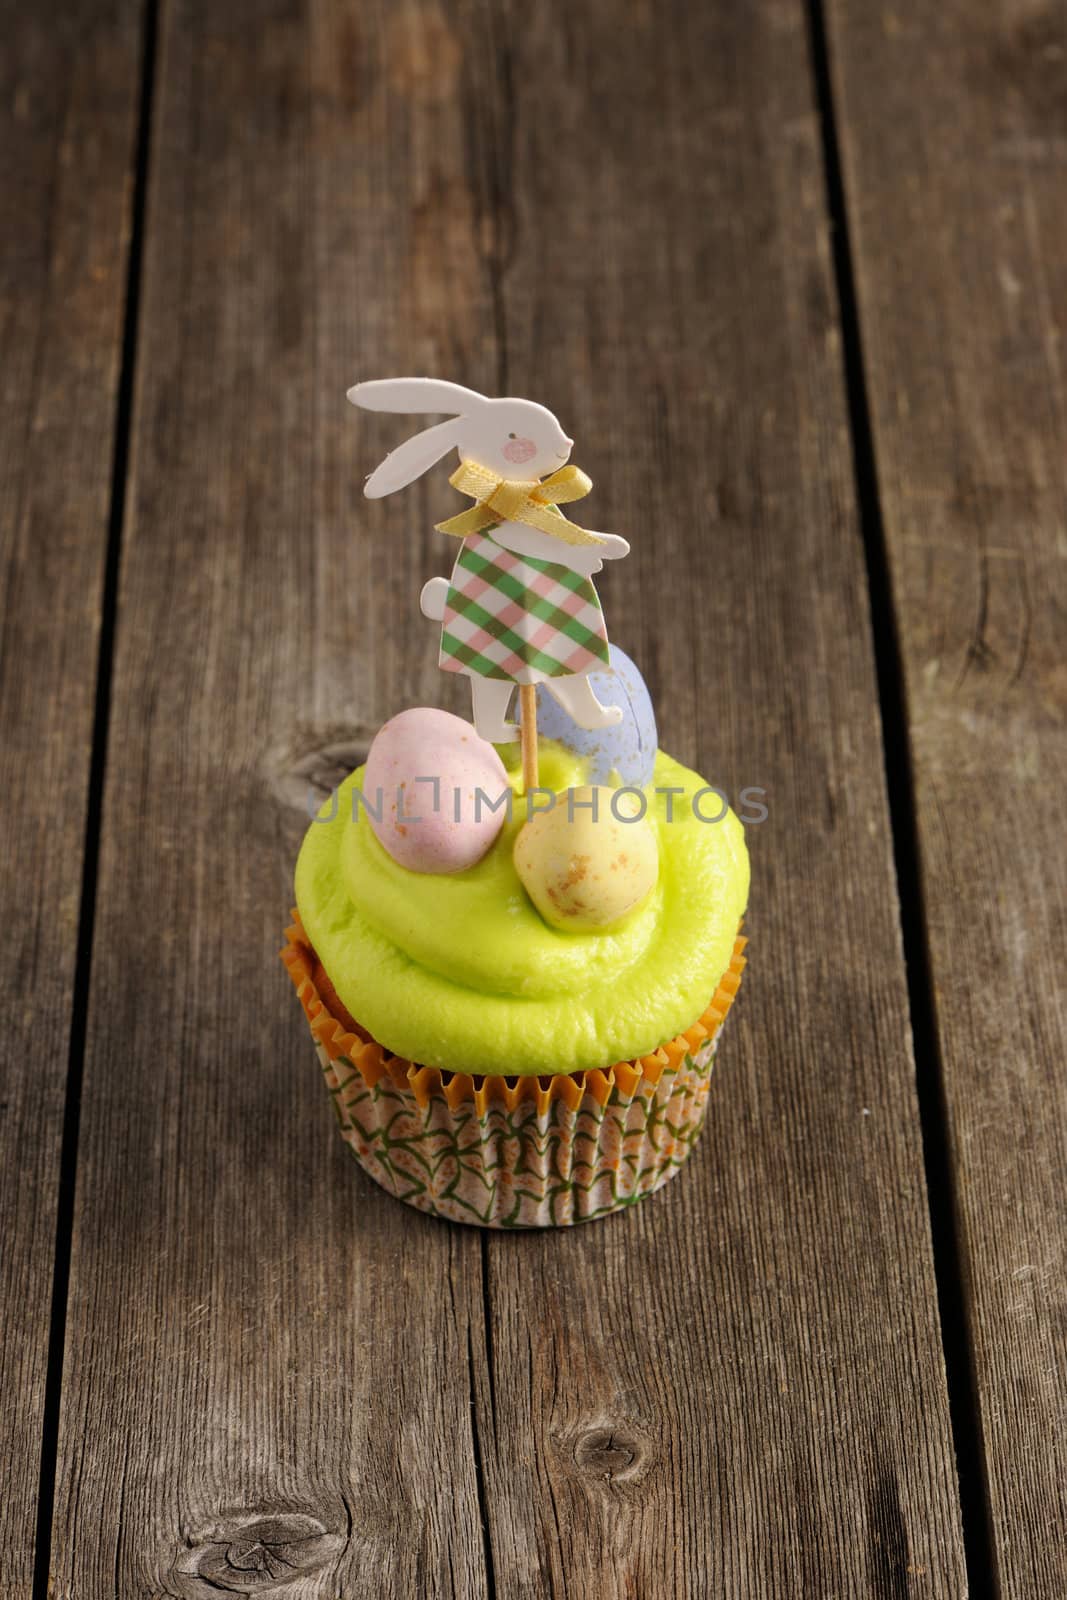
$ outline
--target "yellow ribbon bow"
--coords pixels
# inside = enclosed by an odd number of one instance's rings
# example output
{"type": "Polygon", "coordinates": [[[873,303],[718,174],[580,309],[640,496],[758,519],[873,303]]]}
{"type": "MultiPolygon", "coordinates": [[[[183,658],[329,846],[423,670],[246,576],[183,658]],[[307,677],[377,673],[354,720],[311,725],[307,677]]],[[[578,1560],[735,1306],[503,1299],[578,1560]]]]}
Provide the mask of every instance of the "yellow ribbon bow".
{"type": "Polygon", "coordinates": [[[458,538],[465,538],[503,521],[514,521],[536,528],[569,545],[594,545],[604,542],[599,536],[572,523],[557,508],[557,502],[565,503],[584,497],[592,489],[592,481],[581,469],[572,465],[561,468],[542,481],[515,481],[504,479],[473,461],[462,462],[449,479],[450,485],[477,501],[475,505],[435,526],[437,530],[458,538]]]}

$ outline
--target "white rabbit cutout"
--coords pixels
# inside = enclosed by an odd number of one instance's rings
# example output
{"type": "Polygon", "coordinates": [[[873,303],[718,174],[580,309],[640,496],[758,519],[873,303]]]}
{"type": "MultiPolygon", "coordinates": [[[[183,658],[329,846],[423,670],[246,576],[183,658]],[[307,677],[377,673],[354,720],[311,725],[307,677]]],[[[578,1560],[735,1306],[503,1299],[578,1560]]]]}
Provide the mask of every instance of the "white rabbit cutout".
{"type": "MultiPolygon", "coordinates": [[[[433,379],[408,377],[358,383],[347,392],[348,401],[365,409],[408,413],[447,412],[451,417],[418,433],[391,452],[366,481],[365,494],[374,499],[409,485],[455,447],[462,462],[473,462],[505,481],[536,486],[541,479],[557,472],[567,464],[573,443],[550,410],[534,402],[515,398],[491,399],[459,385],[433,379]]],[[[495,667],[485,676],[472,665],[446,653],[443,627],[441,666],[465,673],[471,681],[475,725],[480,736],[496,744],[517,739],[519,729],[505,720],[515,683],[540,681],[577,724],[587,730],[618,723],[622,710],[598,703],[588,679],[588,672],[603,666],[607,643],[596,593],[586,580],[582,590],[587,602],[581,614],[591,625],[590,639],[602,655],[585,663],[581,646],[574,652],[583,662],[575,671],[557,664],[548,672],[523,664],[510,670],[495,667]]],[[[434,578],[424,586],[419,602],[425,616],[445,624],[463,560],[485,555],[487,549],[503,550],[520,559],[513,576],[546,582],[542,569],[524,562],[543,563],[588,580],[606,560],[623,558],[630,550],[627,541],[611,534],[587,534],[591,543],[574,544],[522,521],[499,521],[475,548],[475,540],[465,539],[450,580],[434,578]]]]}

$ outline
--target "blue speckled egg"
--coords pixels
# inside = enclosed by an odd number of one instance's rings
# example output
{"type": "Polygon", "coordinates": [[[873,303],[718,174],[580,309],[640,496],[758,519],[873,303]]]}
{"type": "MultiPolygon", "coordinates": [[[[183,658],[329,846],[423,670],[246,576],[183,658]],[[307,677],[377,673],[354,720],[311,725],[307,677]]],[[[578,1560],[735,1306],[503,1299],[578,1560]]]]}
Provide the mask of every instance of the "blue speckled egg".
{"type": "Polygon", "coordinates": [[[609,645],[612,668],[589,674],[596,697],[602,704],[622,707],[624,713],[622,721],[614,727],[592,730],[581,729],[554,699],[544,682],[537,686],[538,733],[557,741],[593,762],[587,782],[598,787],[612,782],[643,787],[652,780],[658,739],[651,697],[637,666],[618,646],[609,645]]]}

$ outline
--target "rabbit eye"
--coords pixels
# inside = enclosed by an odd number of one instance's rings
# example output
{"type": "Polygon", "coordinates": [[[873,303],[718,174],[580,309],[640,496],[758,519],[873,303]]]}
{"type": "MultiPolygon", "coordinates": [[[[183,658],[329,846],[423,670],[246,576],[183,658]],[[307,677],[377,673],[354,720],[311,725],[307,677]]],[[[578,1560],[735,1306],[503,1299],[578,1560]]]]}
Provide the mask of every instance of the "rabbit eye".
{"type": "Polygon", "coordinates": [[[515,432],[511,432],[508,436],[509,439],[513,440],[517,438],[517,434],[515,432]]]}

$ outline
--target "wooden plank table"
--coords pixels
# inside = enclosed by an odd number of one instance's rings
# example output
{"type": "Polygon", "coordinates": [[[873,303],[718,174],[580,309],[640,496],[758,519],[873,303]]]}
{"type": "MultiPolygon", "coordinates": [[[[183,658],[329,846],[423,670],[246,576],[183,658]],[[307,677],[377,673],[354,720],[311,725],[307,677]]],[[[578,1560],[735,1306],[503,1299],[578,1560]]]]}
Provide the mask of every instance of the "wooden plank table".
{"type": "Polygon", "coordinates": [[[507,0],[172,1],[158,10],[83,0],[58,28],[13,10],[2,107],[18,158],[0,168],[5,245],[0,718],[5,785],[4,908],[17,945],[6,974],[0,1181],[5,1514],[0,1570],[14,1600],[402,1597],[1056,1597],[1067,1581],[1063,1494],[1064,1017],[1056,957],[1063,954],[1063,406],[1062,21],[1011,0],[976,29],[963,5],[721,5],[519,6],[507,0]],[[595,525],[630,535],[634,552],[601,582],[611,632],[650,678],[666,748],[730,791],[765,788],[769,820],[752,829],[751,957],[698,1150],[678,1181],[631,1212],[572,1231],[501,1237],[423,1218],[373,1187],[337,1140],[301,1018],[276,958],[309,791],[325,794],[401,705],[461,702],[416,608],[419,584],[446,561],[436,535],[444,472],[395,501],[365,502],[362,477],[397,438],[394,422],[351,413],[343,392],[359,376],[435,371],[492,392],[529,393],[559,412],[596,484],[595,525]]]}
{"type": "Polygon", "coordinates": [[[1064,795],[1067,790],[1067,399],[1063,366],[1067,319],[1067,12],[1011,1],[980,21],[960,0],[933,9],[914,3],[895,6],[891,27],[853,0],[837,0],[831,12],[877,482],[898,631],[917,851],[906,872],[925,909],[928,1071],[940,1072],[947,1128],[943,1155],[962,1304],[961,1381],[971,1413],[962,1482],[995,1591],[1022,1596],[1067,1594],[1067,1262],[1067,1007],[1063,977],[1067,943],[1064,795]]]}
{"type": "Polygon", "coordinates": [[[0,914],[9,939],[0,979],[4,1035],[0,1063],[0,1391],[4,1438],[0,1452],[0,1573],[6,1594],[27,1595],[33,1577],[38,1507],[48,1548],[76,1126],[73,1102],[64,1110],[66,1085],[79,1079],[82,1059],[77,1014],[83,1013],[90,951],[100,762],[93,745],[101,720],[96,678],[108,646],[107,556],[113,465],[121,472],[126,417],[116,433],[130,218],[130,174],[138,128],[138,13],[135,5],[78,3],[48,22],[28,7],[0,6],[0,462],[0,914]]]}

